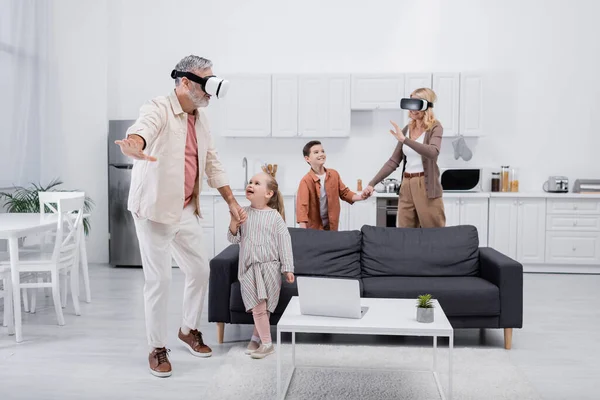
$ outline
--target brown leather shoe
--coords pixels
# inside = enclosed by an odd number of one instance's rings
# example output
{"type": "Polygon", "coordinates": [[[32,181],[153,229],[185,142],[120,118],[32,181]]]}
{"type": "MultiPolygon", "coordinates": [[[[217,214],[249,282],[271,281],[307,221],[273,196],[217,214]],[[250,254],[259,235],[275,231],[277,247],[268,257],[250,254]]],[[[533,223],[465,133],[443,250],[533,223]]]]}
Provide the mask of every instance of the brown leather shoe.
{"type": "Polygon", "coordinates": [[[199,357],[209,357],[213,354],[211,348],[204,344],[202,336],[202,333],[195,329],[192,329],[188,335],[184,335],[179,328],[178,336],[179,340],[188,348],[192,355],[199,357]]]}
{"type": "Polygon", "coordinates": [[[157,348],[152,351],[149,355],[149,366],[151,374],[158,377],[169,377],[172,373],[172,369],[171,364],[168,359],[168,354],[169,350],[165,348],[157,348]]]}

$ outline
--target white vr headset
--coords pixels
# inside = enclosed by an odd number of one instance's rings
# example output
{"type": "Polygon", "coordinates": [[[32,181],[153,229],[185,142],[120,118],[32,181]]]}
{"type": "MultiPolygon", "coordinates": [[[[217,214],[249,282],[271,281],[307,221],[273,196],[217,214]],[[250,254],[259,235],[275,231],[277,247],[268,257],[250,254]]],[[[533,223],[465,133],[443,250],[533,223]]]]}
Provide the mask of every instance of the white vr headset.
{"type": "Polygon", "coordinates": [[[416,111],[424,111],[429,108],[433,108],[433,103],[429,102],[426,100],[415,98],[403,98],[400,102],[400,108],[405,110],[416,111]]]}
{"type": "Polygon", "coordinates": [[[171,73],[171,78],[175,79],[178,78],[185,77],[192,81],[197,83],[201,85],[203,91],[211,96],[215,96],[220,99],[225,97],[229,87],[229,81],[213,76],[201,77],[194,74],[190,72],[186,72],[174,70],[171,73]]]}

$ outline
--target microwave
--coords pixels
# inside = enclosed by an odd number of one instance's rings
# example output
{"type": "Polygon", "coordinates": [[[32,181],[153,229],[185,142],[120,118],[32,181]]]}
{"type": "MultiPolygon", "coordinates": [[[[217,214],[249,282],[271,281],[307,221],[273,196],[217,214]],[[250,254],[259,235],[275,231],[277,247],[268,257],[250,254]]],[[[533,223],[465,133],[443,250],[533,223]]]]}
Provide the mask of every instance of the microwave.
{"type": "Polygon", "coordinates": [[[463,168],[442,168],[440,171],[440,181],[443,191],[450,192],[478,192],[482,191],[482,169],[470,168],[469,169],[463,168]]]}

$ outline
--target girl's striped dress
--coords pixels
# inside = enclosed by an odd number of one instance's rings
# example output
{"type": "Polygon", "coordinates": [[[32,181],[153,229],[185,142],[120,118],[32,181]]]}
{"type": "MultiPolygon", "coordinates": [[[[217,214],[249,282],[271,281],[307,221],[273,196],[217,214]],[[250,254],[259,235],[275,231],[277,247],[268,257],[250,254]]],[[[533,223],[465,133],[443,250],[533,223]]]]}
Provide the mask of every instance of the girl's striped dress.
{"type": "Polygon", "coordinates": [[[277,210],[269,208],[261,210],[250,207],[244,207],[248,217],[246,222],[240,226],[235,237],[228,229],[228,240],[232,243],[240,245],[238,276],[241,287],[241,292],[246,311],[250,311],[262,300],[267,300],[267,310],[273,313],[278,303],[281,285],[281,274],[285,272],[294,272],[291,238],[285,222],[277,210]]]}

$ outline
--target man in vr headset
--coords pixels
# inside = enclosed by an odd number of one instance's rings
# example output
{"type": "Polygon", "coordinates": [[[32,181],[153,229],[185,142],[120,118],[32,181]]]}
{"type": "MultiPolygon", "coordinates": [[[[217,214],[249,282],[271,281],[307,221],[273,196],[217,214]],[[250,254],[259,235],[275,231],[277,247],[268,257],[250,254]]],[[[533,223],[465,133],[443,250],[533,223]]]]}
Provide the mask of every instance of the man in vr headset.
{"type": "Polygon", "coordinates": [[[227,93],[228,82],[213,75],[211,60],[191,55],[182,59],[171,73],[171,78],[175,79],[175,89],[167,96],[156,97],[141,107],[138,119],[127,131],[125,139],[116,141],[124,154],[134,159],[128,203],[128,210],[133,214],[141,255],[145,279],[144,294],[147,337],[150,348],[149,361],[150,372],[155,376],[166,377],[171,375],[171,367],[166,350],[168,301],[173,257],[186,276],[183,294],[183,320],[177,336],[187,350],[197,357],[209,357],[213,351],[203,343],[202,333],[198,330],[209,278],[209,266],[199,218],[203,176],[207,175],[209,187],[217,188],[228,204],[231,213],[239,222],[244,222],[247,216],[235,199],[229,186],[227,176],[219,160],[203,109],[213,97],[222,98],[227,93]]]}

